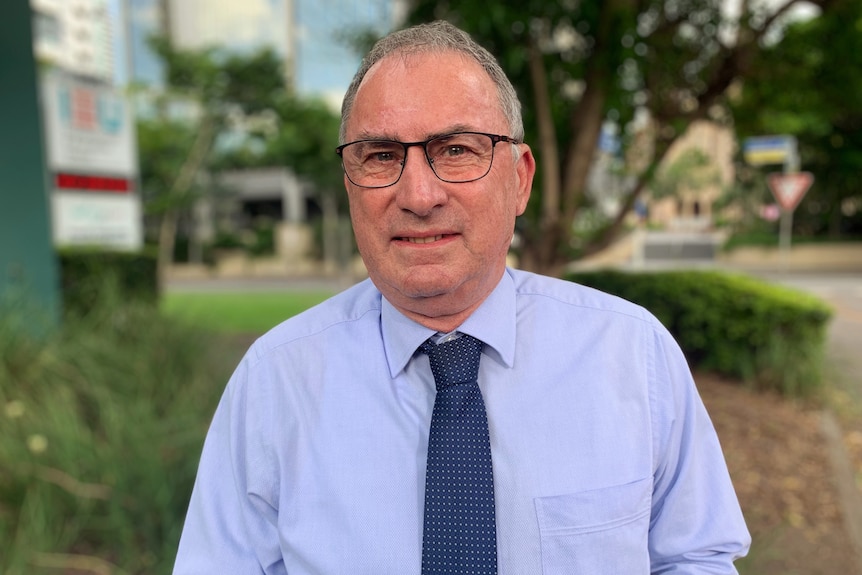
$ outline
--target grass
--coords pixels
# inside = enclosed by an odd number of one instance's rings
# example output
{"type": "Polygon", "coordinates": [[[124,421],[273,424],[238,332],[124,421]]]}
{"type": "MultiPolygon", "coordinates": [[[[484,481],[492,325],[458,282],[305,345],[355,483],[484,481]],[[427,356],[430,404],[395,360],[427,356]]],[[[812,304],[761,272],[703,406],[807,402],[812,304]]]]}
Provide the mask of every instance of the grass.
{"type": "Polygon", "coordinates": [[[252,293],[167,293],[160,302],[160,309],[124,298],[111,284],[102,287],[94,309],[69,315],[56,330],[21,329],[41,321],[39,309],[0,301],[0,517],[0,574],[15,575],[58,573],[113,573],[117,575],[161,575],[170,573],[205,433],[238,356],[234,334],[260,333],[332,295],[326,292],[252,293]]]}
{"type": "Polygon", "coordinates": [[[0,573],[11,575],[62,573],[169,574],[206,430],[232,368],[233,350],[208,330],[155,313],[152,306],[132,304],[115,294],[100,298],[99,306],[83,316],[67,317],[57,331],[34,336],[16,327],[34,319],[21,308],[0,307],[0,403],[0,527],[0,573]]]}
{"type": "Polygon", "coordinates": [[[230,292],[208,293],[184,293],[170,292],[163,295],[160,308],[165,315],[221,332],[230,333],[263,333],[288,318],[330,297],[333,292],[323,291],[303,292],[230,292]]]}

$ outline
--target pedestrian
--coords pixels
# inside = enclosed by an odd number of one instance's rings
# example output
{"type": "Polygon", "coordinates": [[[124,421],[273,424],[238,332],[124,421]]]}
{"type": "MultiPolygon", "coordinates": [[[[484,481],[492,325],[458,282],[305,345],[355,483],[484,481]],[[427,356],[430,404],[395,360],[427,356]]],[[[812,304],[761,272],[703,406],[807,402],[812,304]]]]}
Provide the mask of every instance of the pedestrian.
{"type": "Polygon", "coordinates": [[[524,140],[520,106],[514,89],[494,58],[461,30],[443,21],[397,31],[377,43],[364,60],[343,100],[340,153],[356,241],[370,278],[274,328],[252,345],[228,383],[206,439],[175,566],[174,574],[514,574],[736,573],[733,561],[747,552],[750,540],[716,435],[680,349],[660,323],[641,307],[577,284],[506,267],[516,217],[526,209],[535,170],[534,156],[524,140]]]}

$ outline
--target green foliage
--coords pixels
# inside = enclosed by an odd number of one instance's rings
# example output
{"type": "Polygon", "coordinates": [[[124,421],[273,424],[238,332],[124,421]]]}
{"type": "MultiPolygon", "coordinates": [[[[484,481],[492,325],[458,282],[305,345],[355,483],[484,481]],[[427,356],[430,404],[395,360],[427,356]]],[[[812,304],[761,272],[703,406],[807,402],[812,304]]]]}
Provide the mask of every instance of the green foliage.
{"type": "MultiPolygon", "coordinates": [[[[320,204],[331,198],[335,206],[346,206],[339,160],[334,152],[341,118],[324,102],[318,98],[298,96],[286,82],[283,59],[266,49],[251,53],[231,53],[219,47],[196,50],[177,50],[163,38],[153,38],[152,43],[165,68],[168,88],[138,120],[138,146],[140,153],[142,192],[150,222],[147,236],[154,240],[154,231],[160,223],[159,240],[164,264],[168,255],[177,251],[169,245],[191,226],[180,226],[196,220],[189,210],[203,196],[210,196],[217,211],[221,198],[235,192],[208,183],[218,181],[218,171],[268,167],[287,167],[312,189],[320,204]]],[[[255,241],[251,248],[254,253],[264,253],[269,249],[265,242],[255,241]]]]}
{"type": "Polygon", "coordinates": [[[84,315],[100,305],[100,300],[106,296],[103,292],[107,288],[116,290],[125,300],[155,305],[159,294],[159,285],[155,254],[146,251],[138,252],[122,252],[97,249],[66,248],[58,252],[63,303],[63,309],[67,315],[84,315]]]}
{"type": "Polygon", "coordinates": [[[634,274],[612,271],[572,274],[568,279],[603,290],[639,304],[650,310],[674,335],[693,366],[742,379],[757,387],[777,390],[789,396],[806,396],[817,390],[821,383],[821,368],[826,326],[832,311],[817,299],[797,291],[769,284],[750,277],[716,272],[686,271],[634,274]]]}
{"type": "Polygon", "coordinates": [[[138,119],[136,127],[142,187],[141,192],[146,213],[150,215],[159,215],[170,209],[180,207],[188,207],[194,199],[195,194],[168,195],[192,146],[195,135],[195,127],[191,122],[165,117],[145,117],[138,119]]]}
{"type": "Polygon", "coordinates": [[[315,188],[321,193],[332,193],[343,188],[343,179],[338,156],[334,153],[341,119],[323,101],[312,98],[301,98],[288,93],[281,93],[268,101],[268,109],[277,125],[274,132],[247,133],[240,145],[225,148],[213,157],[212,169],[218,170],[273,166],[288,166],[297,176],[315,184],[315,188]]]}
{"type": "MultiPolygon", "coordinates": [[[[768,46],[751,61],[752,74],[743,85],[739,97],[731,100],[734,122],[739,138],[769,134],[791,134],[798,138],[801,169],[815,173],[815,182],[794,213],[794,233],[802,235],[829,235],[834,237],[862,232],[862,110],[859,106],[859,94],[862,88],[862,3],[854,0],[836,2],[818,18],[792,25],[786,30],[780,43],[768,46]]],[[[768,166],[764,170],[778,171],[780,166],[768,166]]]]}
{"type": "MultiPolygon", "coordinates": [[[[123,295],[105,287],[97,306],[49,337],[36,340],[0,321],[0,470],[0,572],[9,575],[98,572],[156,574],[170,572],[206,429],[234,361],[221,342],[187,324],[166,320],[150,306],[130,301],[123,295]]],[[[3,309],[3,317],[25,313],[22,309],[3,309]]]]}
{"type": "MultiPolygon", "coordinates": [[[[411,3],[410,24],[442,18],[461,26],[497,57],[522,99],[526,135],[539,165],[532,196],[520,225],[522,265],[555,274],[572,256],[573,238],[578,252],[589,253],[608,245],[625,226],[625,214],[634,207],[637,195],[648,186],[668,150],[694,120],[729,122],[724,108],[727,90],[748,80],[753,73],[748,64],[767,35],[774,37],[781,33],[783,19],[772,18],[780,7],[743,2],[737,14],[730,14],[718,0],[650,0],[643,2],[579,2],[568,0],[526,0],[514,3],[481,1],[419,0],[411,3]],[[587,193],[587,177],[604,121],[615,122],[620,128],[622,148],[631,185],[627,185],[617,211],[602,225],[573,231],[572,222],[597,201],[587,193]],[[651,126],[646,130],[638,119],[647,111],[651,126]]],[[[785,90],[789,82],[776,84],[785,90]]]]}

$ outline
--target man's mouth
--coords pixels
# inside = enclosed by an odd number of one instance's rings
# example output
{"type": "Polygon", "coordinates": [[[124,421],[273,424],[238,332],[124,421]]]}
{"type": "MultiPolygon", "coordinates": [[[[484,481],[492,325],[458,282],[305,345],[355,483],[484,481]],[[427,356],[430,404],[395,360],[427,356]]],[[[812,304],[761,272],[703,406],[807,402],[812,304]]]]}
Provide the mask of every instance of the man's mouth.
{"type": "Polygon", "coordinates": [[[443,239],[444,235],[434,235],[436,236],[418,237],[406,237],[398,238],[404,241],[416,244],[422,244],[434,242],[443,239]]]}

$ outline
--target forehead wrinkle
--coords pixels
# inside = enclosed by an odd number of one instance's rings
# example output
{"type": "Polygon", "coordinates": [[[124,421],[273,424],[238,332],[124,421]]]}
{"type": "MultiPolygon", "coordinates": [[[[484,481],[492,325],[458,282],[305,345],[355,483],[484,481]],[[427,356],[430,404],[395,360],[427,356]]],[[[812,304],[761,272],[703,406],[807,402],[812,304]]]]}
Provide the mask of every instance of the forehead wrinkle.
{"type": "MultiPolygon", "coordinates": [[[[443,129],[432,132],[425,132],[420,141],[424,141],[433,139],[455,133],[462,132],[475,132],[480,130],[466,124],[455,124],[443,129]]],[[[380,140],[393,141],[403,143],[410,143],[405,140],[403,140],[394,134],[386,131],[376,132],[367,129],[359,131],[355,141],[364,140],[380,140]]]]}

